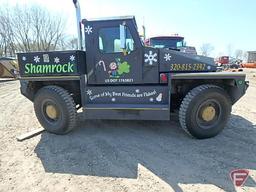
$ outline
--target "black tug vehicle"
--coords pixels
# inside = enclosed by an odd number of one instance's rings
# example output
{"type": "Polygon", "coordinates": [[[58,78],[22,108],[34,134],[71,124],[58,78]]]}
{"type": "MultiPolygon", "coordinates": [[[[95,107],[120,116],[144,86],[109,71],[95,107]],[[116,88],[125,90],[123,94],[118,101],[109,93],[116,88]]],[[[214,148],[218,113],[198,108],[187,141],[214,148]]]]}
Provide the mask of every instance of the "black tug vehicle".
{"type": "Polygon", "coordinates": [[[245,80],[245,73],[232,73],[216,72],[216,67],[213,58],[179,52],[174,50],[146,47],[143,44],[138,33],[135,18],[131,16],[88,20],[84,19],[81,23],[79,4],[74,0],[75,7],[77,7],[79,44],[80,50],[24,53],[18,53],[20,72],[21,93],[33,102],[36,115],[40,123],[47,131],[57,134],[66,134],[76,126],[77,112],[82,107],[83,119],[146,120],[170,120],[172,111],[178,108],[180,125],[185,131],[194,137],[200,139],[214,137],[223,130],[230,116],[232,105],[245,94],[248,84],[245,80]],[[81,38],[81,28],[82,24],[85,40],[81,38]],[[85,52],[82,48],[81,44],[85,44],[85,52]]]}

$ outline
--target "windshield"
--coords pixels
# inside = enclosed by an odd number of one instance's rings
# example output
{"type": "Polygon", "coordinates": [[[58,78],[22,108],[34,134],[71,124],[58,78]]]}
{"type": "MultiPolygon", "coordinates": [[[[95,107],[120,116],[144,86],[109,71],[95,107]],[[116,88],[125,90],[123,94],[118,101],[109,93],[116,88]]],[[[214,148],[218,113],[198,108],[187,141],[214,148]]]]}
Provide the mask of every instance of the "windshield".
{"type": "Polygon", "coordinates": [[[162,39],[151,39],[150,41],[150,45],[156,48],[171,48],[176,49],[180,47],[183,47],[184,43],[183,39],[172,39],[168,38],[170,39],[160,38],[162,39]]]}

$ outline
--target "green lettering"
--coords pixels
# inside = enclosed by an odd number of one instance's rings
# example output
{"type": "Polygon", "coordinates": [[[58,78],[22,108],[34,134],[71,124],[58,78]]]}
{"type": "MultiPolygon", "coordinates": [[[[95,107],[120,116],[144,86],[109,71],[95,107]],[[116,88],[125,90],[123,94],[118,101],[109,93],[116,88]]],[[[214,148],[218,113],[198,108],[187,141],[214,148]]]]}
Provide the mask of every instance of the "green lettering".
{"type": "Polygon", "coordinates": [[[67,64],[62,64],[64,65],[59,64],[45,65],[40,65],[28,64],[30,63],[25,64],[25,68],[24,73],[27,74],[41,74],[58,73],[73,73],[74,71],[74,64],[71,64],[70,62],[67,64]]]}
{"type": "Polygon", "coordinates": [[[68,66],[68,72],[74,72],[73,67],[74,65],[72,63],[71,65],[69,61],[68,66]]]}
{"type": "Polygon", "coordinates": [[[36,66],[32,64],[31,65],[31,74],[35,74],[36,72],[36,66]]]}
{"type": "Polygon", "coordinates": [[[37,65],[36,70],[37,73],[42,73],[42,65],[37,65]]]}
{"type": "Polygon", "coordinates": [[[29,74],[30,72],[30,67],[28,67],[32,64],[25,64],[25,74],[29,74]]]}
{"type": "Polygon", "coordinates": [[[67,69],[68,71],[67,67],[68,69],[68,64],[64,64],[63,67],[63,72],[66,73],[68,72],[67,69]],[[66,69],[65,70],[65,68],[66,68],[66,69]]]}
{"type": "Polygon", "coordinates": [[[61,73],[62,71],[62,65],[58,64],[60,65],[57,65],[56,71],[58,72],[56,73],[61,73]]]}
{"type": "Polygon", "coordinates": [[[57,66],[56,65],[52,65],[52,69],[51,73],[54,73],[57,66]]]}
{"type": "Polygon", "coordinates": [[[47,73],[45,74],[50,73],[51,69],[51,65],[43,65],[42,72],[43,73],[47,73]]]}

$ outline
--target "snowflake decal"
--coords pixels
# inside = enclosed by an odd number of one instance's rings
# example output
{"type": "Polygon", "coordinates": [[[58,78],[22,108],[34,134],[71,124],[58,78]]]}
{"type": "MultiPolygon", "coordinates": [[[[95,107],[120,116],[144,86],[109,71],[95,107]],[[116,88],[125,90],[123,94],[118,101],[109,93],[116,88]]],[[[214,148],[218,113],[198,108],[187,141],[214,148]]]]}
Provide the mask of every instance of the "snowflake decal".
{"type": "Polygon", "coordinates": [[[55,56],[54,61],[57,65],[60,61],[61,60],[57,57],[56,58],[55,56]]]}
{"type": "Polygon", "coordinates": [[[157,62],[157,58],[155,57],[157,57],[157,53],[153,53],[153,51],[149,51],[149,54],[145,53],[144,56],[145,60],[143,60],[147,63],[149,63],[149,65],[153,65],[154,62],[157,62]]]}
{"type": "Polygon", "coordinates": [[[155,100],[152,98],[149,99],[151,103],[152,102],[155,100]]]}
{"type": "Polygon", "coordinates": [[[70,58],[71,61],[74,61],[75,60],[75,56],[73,55],[71,55],[70,58]]]}
{"type": "Polygon", "coordinates": [[[26,57],[24,55],[22,58],[23,61],[26,61],[26,57]]]}
{"type": "Polygon", "coordinates": [[[113,103],[114,102],[117,100],[114,98],[111,99],[113,103]]]}
{"type": "Polygon", "coordinates": [[[92,31],[92,27],[88,25],[89,26],[85,27],[85,34],[86,32],[89,36],[90,34],[90,33],[94,32],[92,31]]]}
{"type": "Polygon", "coordinates": [[[166,56],[164,57],[165,61],[170,61],[172,57],[169,53],[164,55],[166,56]]]}
{"type": "Polygon", "coordinates": [[[87,95],[90,95],[88,96],[92,95],[92,90],[89,89],[86,91],[87,95]]]}
{"type": "Polygon", "coordinates": [[[138,89],[136,89],[135,92],[138,93],[141,91],[138,89]]]}
{"type": "Polygon", "coordinates": [[[210,70],[211,68],[211,66],[208,66],[207,69],[210,70]]]}
{"type": "Polygon", "coordinates": [[[36,63],[40,62],[40,57],[36,56],[35,55],[34,60],[36,63]]]}

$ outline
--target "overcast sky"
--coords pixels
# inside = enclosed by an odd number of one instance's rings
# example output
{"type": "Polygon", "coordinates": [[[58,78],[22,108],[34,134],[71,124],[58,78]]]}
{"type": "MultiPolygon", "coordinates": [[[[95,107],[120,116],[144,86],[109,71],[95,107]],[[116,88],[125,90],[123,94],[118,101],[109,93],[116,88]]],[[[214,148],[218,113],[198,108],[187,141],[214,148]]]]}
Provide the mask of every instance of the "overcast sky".
{"type": "MultiPolygon", "coordinates": [[[[83,18],[90,18],[110,16],[129,15],[135,15],[140,32],[141,32],[141,27],[144,21],[147,32],[147,36],[166,35],[170,35],[176,33],[185,37],[188,45],[196,46],[198,50],[203,43],[211,43],[215,48],[213,55],[214,56],[227,54],[229,45],[234,49],[251,50],[256,50],[256,0],[156,0],[128,0],[124,1],[118,0],[80,0],[81,10],[83,18]]],[[[6,1],[12,6],[17,4],[24,4],[33,3],[38,4],[57,13],[61,14],[67,19],[68,33],[76,35],[75,16],[75,10],[73,7],[72,0],[7,0],[0,0],[0,6],[4,6],[6,1]]]]}

